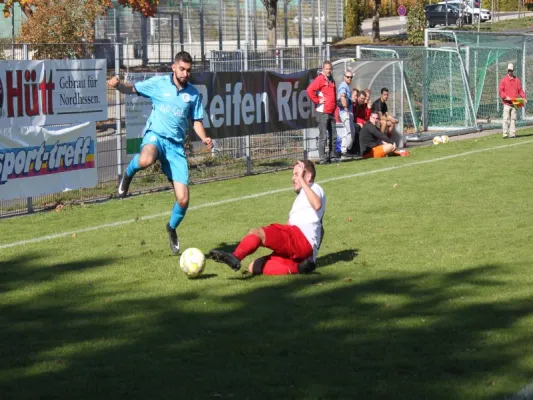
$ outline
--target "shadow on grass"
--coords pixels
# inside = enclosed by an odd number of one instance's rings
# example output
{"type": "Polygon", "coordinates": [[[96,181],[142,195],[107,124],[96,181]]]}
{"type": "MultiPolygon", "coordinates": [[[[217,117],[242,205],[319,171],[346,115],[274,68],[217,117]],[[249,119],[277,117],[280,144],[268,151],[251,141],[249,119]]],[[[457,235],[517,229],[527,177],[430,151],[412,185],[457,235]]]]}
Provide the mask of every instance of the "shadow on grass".
{"type": "Polygon", "coordinates": [[[334,253],[329,253],[321,256],[317,258],[317,267],[323,267],[327,266],[332,265],[339,262],[350,262],[354,260],[358,255],[358,249],[347,249],[334,253]]]}
{"type": "MultiPolygon", "coordinates": [[[[391,275],[362,281],[345,281],[332,277],[319,278],[303,276],[253,280],[244,287],[237,282],[219,282],[230,287],[226,294],[213,294],[213,286],[197,287],[198,297],[191,288],[182,293],[132,296],[132,289],[120,282],[100,288],[57,286],[41,295],[22,297],[16,302],[0,302],[0,391],[6,399],[40,398],[157,399],[445,399],[499,398],[504,397],[503,382],[513,376],[527,376],[532,333],[526,330],[510,330],[520,319],[533,314],[533,297],[505,297],[484,302],[479,301],[488,286],[500,291],[513,268],[495,265],[484,265],[459,272],[391,275]]],[[[49,278],[55,275],[51,268],[49,278]]]]}
{"type": "Polygon", "coordinates": [[[204,280],[214,278],[218,276],[217,274],[203,274],[195,278],[192,279],[199,280],[204,280]]]}
{"type": "Polygon", "coordinates": [[[230,253],[234,251],[238,245],[240,243],[238,242],[231,242],[233,243],[221,242],[223,243],[219,243],[216,247],[213,248],[215,249],[230,253]]]}
{"type": "Polygon", "coordinates": [[[112,265],[114,259],[109,257],[103,258],[94,258],[81,261],[58,263],[51,265],[43,265],[40,260],[48,258],[49,254],[39,252],[32,252],[4,261],[0,261],[0,292],[4,292],[13,289],[18,288],[22,285],[28,286],[28,285],[41,283],[51,279],[55,279],[64,274],[112,265]]]}

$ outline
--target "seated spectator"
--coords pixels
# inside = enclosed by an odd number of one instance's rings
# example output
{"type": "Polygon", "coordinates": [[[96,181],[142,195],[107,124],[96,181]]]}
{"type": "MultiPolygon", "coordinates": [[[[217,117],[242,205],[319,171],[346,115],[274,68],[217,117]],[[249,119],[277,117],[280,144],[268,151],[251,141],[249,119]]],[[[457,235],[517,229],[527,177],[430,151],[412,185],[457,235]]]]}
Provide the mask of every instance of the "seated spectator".
{"type": "Polygon", "coordinates": [[[360,91],[358,89],[354,88],[353,87],[351,95],[352,99],[352,104],[355,104],[359,95],[360,91]]]}
{"type": "Polygon", "coordinates": [[[369,120],[365,123],[360,132],[360,146],[363,159],[364,158],[381,158],[393,153],[396,151],[396,147],[392,140],[388,136],[384,135],[376,125],[379,124],[379,114],[374,110],[372,110],[369,120]]]}
{"type": "Polygon", "coordinates": [[[365,103],[366,103],[368,108],[371,109],[372,107],[371,94],[371,90],[368,88],[367,88],[362,91],[366,94],[366,98],[365,103]]]}
{"type": "Polygon", "coordinates": [[[370,107],[368,107],[368,101],[367,94],[363,91],[361,91],[357,99],[357,101],[354,105],[354,111],[353,111],[355,122],[361,128],[369,119],[371,111],[370,107]]]}
{"type": "Polygon", "coordinates": [[[381,132],[386,134],[390,138],[392,138],[393,132],[395,126],[399,121],[391,115],[389,114],[388,109],[387,102],[389,94],[389,90],[386,88],[381,88],[381,95],[372,105],[372,110],[377,112],[379,116],[380,122],[380,128],[381,132]]]}
{"type": "Polygon", "coordinates": [[[352,135],[352,146],[350,152],[355,155],[361,155],[359,139],[360,131],[363,126],[369,118],[370,114],[370,110],[367,106],[366,99],[366,95],[364,91],[361,91],[358,96],[356,101],[353,106],[353,112],[355,123],[354,127],[354,131],[352,135]]]}

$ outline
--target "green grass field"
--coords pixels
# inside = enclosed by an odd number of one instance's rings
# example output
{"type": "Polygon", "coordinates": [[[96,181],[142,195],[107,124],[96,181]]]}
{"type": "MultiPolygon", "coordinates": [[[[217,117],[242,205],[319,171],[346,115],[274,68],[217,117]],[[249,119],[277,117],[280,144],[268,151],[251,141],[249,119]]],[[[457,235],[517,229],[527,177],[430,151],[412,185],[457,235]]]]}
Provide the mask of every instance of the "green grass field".
{"type": "MultiPolygon", "coordinates": [[[[503,399],[533,381],[533,178],[533,130],[524,130],[519,139],[504,141],[497,135],[411,150],[411,156],[319,166],[317,179],[326,191],[325,239],[319,257],[319,269],[312,275],[276,277],[253,277],[209,261],[201,278],[189,281],[179,269],[177,257],[171,257],[164,228],[173,199],[170,191],[14,218],[0,221],[0,399],[503,399]],[[34,242],[30,239],[69,232],[48,240],[34,242]]],[[[293,198],[290,171],[191,186],[191,208],[179,231],[182,247],[232,247],[251,227],[286,221],[293,198]]]]}

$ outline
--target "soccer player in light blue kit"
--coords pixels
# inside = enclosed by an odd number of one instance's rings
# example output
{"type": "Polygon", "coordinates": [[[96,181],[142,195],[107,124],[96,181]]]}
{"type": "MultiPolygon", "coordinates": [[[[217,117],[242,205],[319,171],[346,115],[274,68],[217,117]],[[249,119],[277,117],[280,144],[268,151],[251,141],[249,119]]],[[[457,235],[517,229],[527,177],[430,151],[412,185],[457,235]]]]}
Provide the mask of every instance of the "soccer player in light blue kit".
{"type": "Polygon", "coordinates": [[[135,84],[120,81],[118,77],[111,78],[108,82],[108,86],[126,94],[137,94],[150,99],[152,103],[152,111],[147,121],[145,132],[141,146],[141,152],[132,159],[118,187],[118,197],[125,197],[135,173],[152,165],[159,159],[164,173],[173,185],[176,200],[166,229],[169,236],[170,247],[174,255],[179,253],[179,241],[176,229],[184,218],[189,203],[188,174],[188,168],[184,145],[190,118],[193,122],[193,128],[206,147],[210,149],[214,146],[211,138],[207,137],[202,121],[204,116],[200,93],[188,80],[191,74],[192,58],[188,52],[183,51],[176,54],[171,75],[157,76],[135,84]]]}

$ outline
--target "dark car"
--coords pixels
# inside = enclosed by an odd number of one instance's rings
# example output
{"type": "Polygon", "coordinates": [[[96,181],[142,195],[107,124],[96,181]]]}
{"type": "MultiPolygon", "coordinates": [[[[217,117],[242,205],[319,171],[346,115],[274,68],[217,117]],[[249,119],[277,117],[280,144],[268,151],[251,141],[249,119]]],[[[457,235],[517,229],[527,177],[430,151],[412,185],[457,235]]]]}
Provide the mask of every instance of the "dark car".
{"type": "Polygon", "coordinates": [[[465,24],[469,24],[472,22],[472,18],[471,14],[463,10],[458,6],[454,4],[448,4],[447,13],[445,4],[434,4],[424,6],[427,22],[427,24],[431,29],[437,25],[446,25],[446,21],[449,25],[454,25],[461,26],[465,24]],[[447,22],[446,20],[446,13],[447,14],[447,22]]]}

